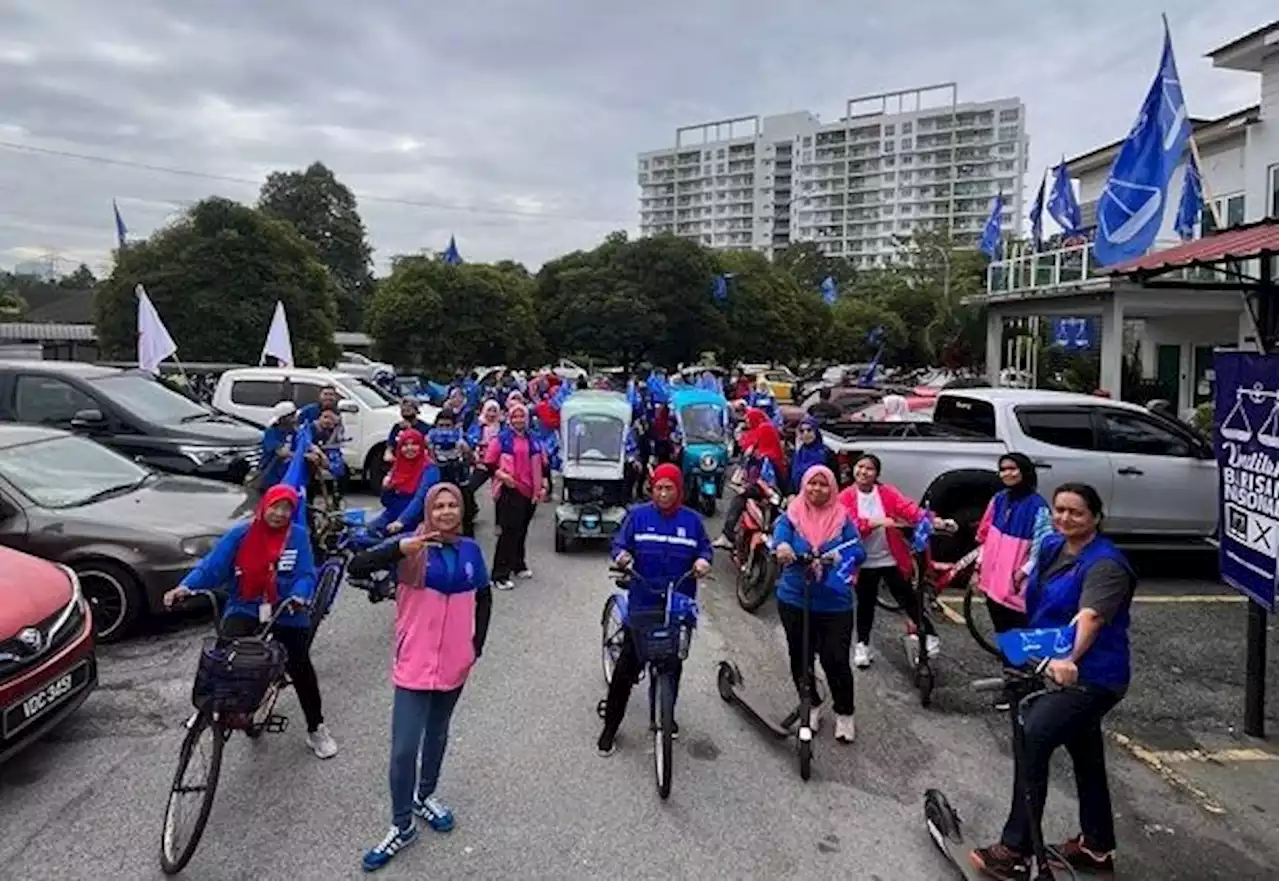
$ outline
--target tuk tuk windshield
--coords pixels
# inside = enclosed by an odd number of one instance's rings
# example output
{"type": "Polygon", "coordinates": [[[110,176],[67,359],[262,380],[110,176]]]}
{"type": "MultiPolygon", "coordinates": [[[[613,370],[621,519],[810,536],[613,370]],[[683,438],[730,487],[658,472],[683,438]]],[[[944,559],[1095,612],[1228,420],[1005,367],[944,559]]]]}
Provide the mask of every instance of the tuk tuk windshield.
{"type": "Polygon", "coordinates": [[[713,444],[726,443],[727,437],[723,407],[717,404],[707,403],[685,405],[680,411],[680,420],[684,438],[686,443],[706,443],[713,444]]]}
{"type": "Polygon", "coordinates": [[[612,416],[600,414],[583,414],[570,417],[567,426],[568,448],[563,452],[567,461],[617,462],[622,460],[626,426],[624,422],[612,416]]]}

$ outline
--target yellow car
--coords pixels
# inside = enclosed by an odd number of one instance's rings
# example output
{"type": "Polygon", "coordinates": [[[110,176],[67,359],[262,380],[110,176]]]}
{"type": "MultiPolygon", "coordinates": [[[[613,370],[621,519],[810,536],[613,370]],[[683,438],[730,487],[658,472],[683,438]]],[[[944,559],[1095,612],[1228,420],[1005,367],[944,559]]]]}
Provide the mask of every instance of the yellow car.
{"type": "Polygon", "coordinates": [[[769,383],[771,392],[779,403],[793,403],[793,388],[797,378],[788,370],[766,370],[762,374],[769,383]]]}

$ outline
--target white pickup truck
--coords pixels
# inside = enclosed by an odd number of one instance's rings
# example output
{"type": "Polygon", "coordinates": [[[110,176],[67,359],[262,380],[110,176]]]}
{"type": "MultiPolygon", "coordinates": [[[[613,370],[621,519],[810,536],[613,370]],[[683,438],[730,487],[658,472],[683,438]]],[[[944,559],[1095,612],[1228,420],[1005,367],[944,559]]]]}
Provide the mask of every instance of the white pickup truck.
{"type": "Polygon", "coordinates": [[[972,531],[999,484],[996,467],[1001,454],[1012,451],[1025,454],[1037,465],[1040,493],[1048,499],[1057,485],[1076,481],[1092,485],[1103,498],[1107,534],[1128,545],[1147,547],[1187,547],[1216,534],[1218,470],[1211,446],[1187,427],[1134,405],[1092,396],[1035,390],[982,388],[941,392],[932,422],[843,423],[823,425],[826,444],[835,455],[842,483],[849,481],[857,454],[874,453],[883,463],[882,479],[962,524],[959,545],[972,543],[972,531]]]}
{"type": "MultiPolygon", "coordinates": [[[[400,419],[398,401],[367,380],[346,373],[321,369],[268,367],[230,369],[221,375],[213,396],[213,406],[218,410],[264,426],[270,421],[270,409],[281,400],[292,400],[300,409],[318,400],[320,389],[331,384],[340,395],[339,410],[342,416],[346,441],[343,447],[343,456],[353,476],[362,475],[373,493],[380,492],[387,465],[382,460],[391,426],[400,419]]],[[[429,424],[433,423],[439,409],[422,403],[420,417],[429,424]]]]}

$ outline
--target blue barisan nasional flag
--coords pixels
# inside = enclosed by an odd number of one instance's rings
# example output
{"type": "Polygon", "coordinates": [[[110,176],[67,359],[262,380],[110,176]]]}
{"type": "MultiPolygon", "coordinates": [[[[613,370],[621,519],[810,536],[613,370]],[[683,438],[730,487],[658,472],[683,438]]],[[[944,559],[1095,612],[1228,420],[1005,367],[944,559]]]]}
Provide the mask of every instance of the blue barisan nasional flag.
{"type": "Polygon", "coordinates": [[[1065,627],[1055,628],[1015,629],[996,634],[997,645],[1008,664],[1019,667],[1031,661],[1056,660],[1068,658],[1074,651],[1076,627],[1073,623],[1065,627]]]}
{"type": "Polygon", "coordinates": [[[1001,190],[994,200],[991,213],[985,224],[979,243],[979,250],[990,259],[994,260],[999,249],[1001,236],[1001,216],[1004,206],[1004,198],[1001,190]]]}
{"type": "Polygon", "coordinates": [[[113,209],[118,245],[119,248],[124,248],[127,243],[127,237],[128,231],[120,213],[116,202],[113,198],[113,209]]]}
{"type": "Polygon", "coordinates": [[[292,517],[296,525],[308,526],[307,515],[307,500],[308,464],[305,459],[305,453],[313,442],[312,423],[303,423],[296,433],[292,458],[281,482],[294,488],[299,493],[299,501],[292,517]]]}
{"type": "Polygon", "coordinates": [[[1201,176],[1193,153],[1188,152],[1184,177],[1182,194],[1174,224],[1174,229],[1183,241],[1194,239],[1203,206],[1203,192],[1201,176]]]}
{"type": "Polygon", "coordinates": [[[885,334],[885,329],[881,324],[869,330],[866,339],[867,344],[878,347],[877,352],[858,382],[858,386],[865,388],[872,387],[885,350],[884,344],[885,334]]]}
{"type": "Polygon", "coordinates": [[[1043,216],[1045,208],[1045,182],[1043,174],[1039,187],[1029,215],[1031,226],[1033,246],[1037,252],[1041,249],[1043,242],[1043,216]]]}
{"type": "Polygon", "coordinates": [[[1064,237],[1069,238],[1079,235],[1083,226],[1081,211],[1066,166],[1064,158],[1054,170],[1054,178],[1047,207],[1050,215],[1063,230],[1064,237]]]}
{"type": "Polygon", "coordinates": [[[728,298],[728,286],[727,282],[728,276],[724,274],[719,274],[714,279],[712,292],[714,300],[718,303],[725,303],[728,298]]]}
{"type": "Polygon", "coordinates": [[[829,306],[834,306],[838,298],[838,287],[836,282],[832,276],[827,276],[823,281],[821,285],[821,290],[824,302],[829,306]]]}
{"type": "Polygon", "coordinates": [[[448,265],[461,265],[463,261],[458,251],[454,236],[451,235],[448,245],[441,257],[441,261],[448,265]]]}
{"type": "Polygon", "coordinates": [[[1111,266],[1143,256],[1154,243],[1163,219],[1168,187],[1189,141],[1191,129],[1166,20],[1161,63],[1134,124],[1117,155],[1097,206],[1098,223],[1093,252],[1102,266],[1111,266]]]}

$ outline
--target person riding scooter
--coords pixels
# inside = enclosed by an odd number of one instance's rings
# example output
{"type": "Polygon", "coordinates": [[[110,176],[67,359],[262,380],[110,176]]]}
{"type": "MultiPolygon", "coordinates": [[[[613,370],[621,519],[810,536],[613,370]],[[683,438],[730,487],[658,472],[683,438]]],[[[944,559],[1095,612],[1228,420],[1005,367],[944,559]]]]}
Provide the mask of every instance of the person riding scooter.
{"type": "MultiPolygon", "coordinates": [[[[654,470],[652,481],[652,502],[637,506],[629,512],[611,546],[614,565],[633,568],[641,578],[655,582],[676,580],[691,571],[698,578],[710,572],[713,553],[711,543],[699,515],[683,506],[682,476],[678,467],[665,462],[654,470]]],[[[631,692],[642,671],[631,633],[626,630],[606,700],[603,729],[597,743],[599,754],[606,757],[615,753],[615,738],[623,719],[631,692]]],[[[696,596],[697,585],[695,579],[687,579],[678,586],[680,591],[692,597],[696,596]]],[[[676,688],[678,692],[679,675],[677,671],[676,688]]]]}

